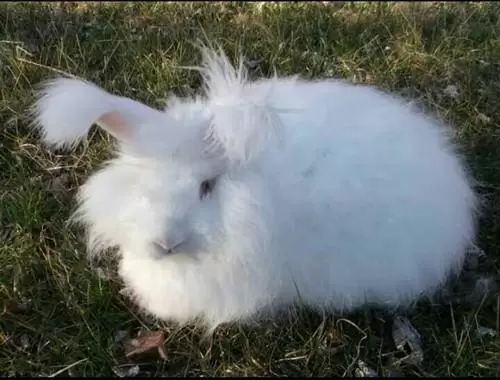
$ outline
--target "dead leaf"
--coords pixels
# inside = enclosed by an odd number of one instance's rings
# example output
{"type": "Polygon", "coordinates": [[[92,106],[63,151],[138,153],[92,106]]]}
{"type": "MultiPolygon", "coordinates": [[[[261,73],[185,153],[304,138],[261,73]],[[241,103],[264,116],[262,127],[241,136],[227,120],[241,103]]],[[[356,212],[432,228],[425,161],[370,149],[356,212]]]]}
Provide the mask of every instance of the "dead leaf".
{"type": "Polygon", "coordinates": [[[161,357],[165,356],[165,353],[163,351],[163,344],[165,337],[163,331],[159,330],[160,331],[150,331],[139,333],[137,337],[129,340],[125,344],[125,355],[128,357],[148,352],[156,348],[161,357]]]}
{"type": "Polygon", "coordinates": [[[5,333],[0,332],[0,346],[4,344],[9,341],[9,337],[4,334],[5,333]]]}
{"type": "Polygon", "coordinates": [[[14,300],[9,300],[5,303],[4,307],[4,311],[10,313],[16,314],[21,313],[25,313],[29,311],[30,309],[30,301],[28,300],[20,300],[22,301],[14,300]]]}

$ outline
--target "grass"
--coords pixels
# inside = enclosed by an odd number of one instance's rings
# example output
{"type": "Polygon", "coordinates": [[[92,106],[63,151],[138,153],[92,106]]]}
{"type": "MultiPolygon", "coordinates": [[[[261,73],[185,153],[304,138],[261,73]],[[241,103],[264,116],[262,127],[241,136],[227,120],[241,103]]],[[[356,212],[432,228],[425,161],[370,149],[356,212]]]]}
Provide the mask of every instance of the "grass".
{"type": "MultiPolygon", "coordinates": [[[[478,243],[488,254],[492,263],[488,274],[498,277],[496,262],[500,247],[500,4],[495,2],[455,3],[343,3],[328,4],[190,3],[55,3],[1,3],[0,11],[0,297],[6,309],[0,316],[0,375],[113,375],[113,368],[133,362],[123,355],[123,345],[115,340],[118,332],[163,328],[166,332],[165,352],[168,360],[150,356],[139,360],[141,374],[179,376],[298,376],[352,376],[359,358],[384,374],[388,359],[395,350],[390,338],[390,324],[363,315],[324,316],[303,312],[291,321],[276,320],[256,327],[229,326],[219,329],[210,340],[191,327],[179,330],[144,318],[119,294],[120,282],[99,277],[86,260],[80,231],[64,225],[72,209],[74,191],[108,155],[109,137],[94,130],[90,145],[71,152],[49,152],[28,128],[25,108],[30,104],[35,84],[62,71],[84,77],[111,91],[158,106],[167,91],[189,94],[199,86],[197,74],[177,67],[196,64],[199,56],[189,43],[200,37],[202,28],[234,58],[241,50],[249,60],[259,60],[255,74],[267,75],[275,68],[279,74],[299,73],[306,77],[334,76],[371,84],[411,97],[446,121],[452,123],[485,202],[478,243]],[[7,307],[9,302],[30,299],[30,309],[18,314],[7,307]]],[[[424,338],[425,361],[419,365],[405,365],[400,369],[408,375],[431,376],[498,376],[500,371],[500,338],[477,335],[477,326],[489,327],[499,333],[499,301],[495,296],[475,304],[462,303],[435,305],[423,302],[410,317],[424,338]]]]}

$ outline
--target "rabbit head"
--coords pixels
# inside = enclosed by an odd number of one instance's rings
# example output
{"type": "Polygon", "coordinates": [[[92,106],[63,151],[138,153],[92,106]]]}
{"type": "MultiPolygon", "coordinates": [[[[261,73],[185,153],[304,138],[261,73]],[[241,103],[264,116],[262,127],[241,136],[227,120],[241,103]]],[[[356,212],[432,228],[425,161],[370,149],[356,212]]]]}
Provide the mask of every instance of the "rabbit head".
{"type": "Polygon", "coordinates": [[[186,99],[171,97],[164,110],[158,110],[131,99],[111,94],[93,84],[77,79],[60,78],[45,83],[33,108],[35,123],[47,143],[57,148],[70,148],[86,137],[91,126],[95,124],[111,135],[117,141],[117,155],[99,171],[91,176],[78,192],[79,206],[73,219],[87,226],[89,252],[95,255],[111,247],[126,247],[137,253],[162,257],[176,253],[197,253],[220,236],[223,221],[220,215],[222,199],[238,191],[238,179],[244,171],[252,171],[252,165],[276,138],[279,131],[279,117],[268,101],[268,93],[254,90],[246,79],[246,73],[242,64],[236,70],[222,52],[202,48],[203,64],[197,68],[204,78],[204,96],[186,99]]]}

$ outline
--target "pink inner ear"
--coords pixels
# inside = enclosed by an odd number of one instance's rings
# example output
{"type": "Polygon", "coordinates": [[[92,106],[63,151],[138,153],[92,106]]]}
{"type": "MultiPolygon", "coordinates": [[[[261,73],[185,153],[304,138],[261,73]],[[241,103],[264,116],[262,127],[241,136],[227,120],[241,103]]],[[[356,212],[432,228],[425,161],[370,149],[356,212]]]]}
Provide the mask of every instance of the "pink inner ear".
{"type": "Polygon", "coordinates": [[[132,133],[132,126],[117,112],[110,112],[102,115],[97,121],[100,126],[116,137],[121,139],[130,137],[132,133]]]}

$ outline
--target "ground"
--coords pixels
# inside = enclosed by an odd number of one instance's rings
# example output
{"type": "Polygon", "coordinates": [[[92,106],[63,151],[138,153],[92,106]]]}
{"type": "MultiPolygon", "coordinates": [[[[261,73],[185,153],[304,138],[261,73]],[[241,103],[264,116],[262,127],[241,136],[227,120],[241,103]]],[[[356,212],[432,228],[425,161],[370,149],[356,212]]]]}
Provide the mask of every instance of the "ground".
{"type": "MultiPolygon", "coordinates": [[[[32,92],[39,81],[66,72],[94,81],[106,89],[159,107],[166,93],[189,94],[198,89],[198,75],[179,67],[199,63],[199,56],[191,43],[205,34],[221,44],[233,60],[240,52],[245,55],[254,75],[298,73],[306,77],[341,77],[360,83],[372,84],[416,100],[426,109],[455,126],[455,136],[477,182],[476,188],[484,201],[477,244],[487,253],[490,264],[485,274],[497,278],[496,260],[500,245],[500,2],[352,3],[280,4],[266,3],[133,3],[25,3],[1,3],[0,10],[0,263],[0,374],[88,376],[122,374],[131,368],[150,375],[222,376],[279,375],[353,376],[360,360],[381,374],[386,374],[395,348],[390,335],[391,323],[371,312],[340,316],[318,315],[301,311],[295,318],[264,323],[252,327],[224,326],[209,339],[193,328],[177,329],[145,318],[120,293],[120,281],[107,278],[105,270],[92,270],[85,256],[81,231],[65,224],[74,206],[74,191],[109,154],[109,137],[93,129],[89,144],[70,152],[52,152],[41,145],[36,134],[30,131],[26,110],[32,100],[32,92]],[[123,340],[127,334],[135,336],[139,330],[165,331],[164,355],[125,356],[123,340]]],[[[473,302],[435,303],[423,302],[408,316],[423,338],[424,361],[416,365],[402,363],[399,370],[407,375],[478,376],[498,376],[500,367],[499,304],[495,295],[473,302]]]]}

